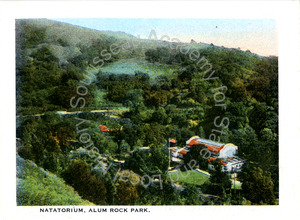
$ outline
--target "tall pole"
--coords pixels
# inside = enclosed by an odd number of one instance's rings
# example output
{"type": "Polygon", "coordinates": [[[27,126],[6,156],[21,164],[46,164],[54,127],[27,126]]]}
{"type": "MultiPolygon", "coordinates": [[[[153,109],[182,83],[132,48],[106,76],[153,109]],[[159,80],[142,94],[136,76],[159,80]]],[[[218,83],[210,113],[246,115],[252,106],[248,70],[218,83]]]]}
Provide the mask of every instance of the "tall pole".
{"type": "Polygon", "coordinates": [[[168,171],[170,167],[170,141],[168,137],[168,150],[169,160],[168,171]]]}
{"type": "Polygon", "coordinates": [[[236,177],[234,172],[234,191],[236,196],[236,190],[235,183],[235,179],[236,177]]]}

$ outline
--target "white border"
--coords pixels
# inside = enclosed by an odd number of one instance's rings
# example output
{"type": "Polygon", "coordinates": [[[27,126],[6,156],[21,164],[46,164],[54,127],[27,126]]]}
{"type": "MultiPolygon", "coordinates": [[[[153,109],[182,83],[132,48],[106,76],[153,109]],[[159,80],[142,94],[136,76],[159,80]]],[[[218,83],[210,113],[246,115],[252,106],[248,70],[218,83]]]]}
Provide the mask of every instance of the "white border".
{"type": "Polygon", "coordinates": [[[298,2],[282,2],[278,1],[272,2],[226,2],[222,1],[210,2],[195,2],[167,1],[163,2],[153,1],[139,2],[135,1],[129,2],[122,1],[102,2],[69,2],[18,2],[0,2],[0,17],[1,37],[0,44],[1,80],[0,137],[0,155],[1,159],[0,174],[0,190],[0,219],[10,220],[23,218],[34,219],[64,219],[68,217],[97,219],[102,218],[148,219],[173,218],[188,219],[186,218],[227,219],[243,218],[250,219],[282,219],[286,217],[290,219],[299,219],[298,207],[300,196],[299,185],[300,181],[299,172],[299,136],[300,128],[299,89],[299,6],[298,2]],[[132,18],[137,17],[148,18],[223,18],[272,18],[277,20],[279,36],[279,86],[280,116],[279,120],[280,130],[280,206],[266,206],[262,207],[252,206],[239,207],[177,206],[150,206],[151,213],[136,213],[114,214],[110,213],[88,214],[67,214],[57,213],[41,214],[38,207],[16,207],[15,191],[16,187],[15,168],[15,57],[14,46],[15,40],[14,23],[16,18],[56,18],[59,17],[115,17],[132,18]]]}

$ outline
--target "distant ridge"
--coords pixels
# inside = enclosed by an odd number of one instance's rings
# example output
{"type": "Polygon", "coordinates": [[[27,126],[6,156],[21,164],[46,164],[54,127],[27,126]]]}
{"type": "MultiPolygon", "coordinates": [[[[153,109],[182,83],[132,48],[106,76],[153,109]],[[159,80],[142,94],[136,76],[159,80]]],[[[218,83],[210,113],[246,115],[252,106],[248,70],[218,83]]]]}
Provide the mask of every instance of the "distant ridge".
{"type": "Polygon", "coordinates": [[[105,31],[101,31],[97,30],[70,24],[47,19],[17,19],[16,22],[16,29],[19,30],[18,26],[24,24],[31,25],[35,26],[39,28],[47,28],[47,33],[50,37],[55,35],[59,38],[66,39],[73,45],[82,44],[91,45],[92,40],[104,37],[109,38],[121,39],[125,39],[136,38],[135,36],[122,32],[105,31]]]}
{"type": "MultiPolygon", "coordinates": [[[[156,41],[152,39],[139,38],[133,35],[126,33],[122,31],[98,30],[71,24],[67,23],[44,18],[42,19],[16,19],[16,30],[21,30],[23,24],[32,25],[39,28],[47,28],[47,37],[50,45],[52,40],[53,42],[53,37],[62,39],[67,41],[72,45],[69,45],[75,47],[80,44],[82,45],[91,46],[93,41],[96,39],[102,39],[100,38],[108,39],[110,38],[118,41],[127,40],[139,41],[142,42],[144,50],[146,48],[165,46],[164,45],[166,41],[156,41]]],[[[206,43],[200,42],[198,43],[192,39],[190,42],[182,42],[176,44],[190,44],[195,49],[201,49],[209,47],[216,48],[226,49],[231,50],[238,51],[250,54],[254,56],[265,57],[265,56],[248,51],[250,50],[245,51],[240,49],[234,48],[229,48],[222,46],[206,43]]],[[[77,49],[74,47],[73,51],[77,49]]]]}

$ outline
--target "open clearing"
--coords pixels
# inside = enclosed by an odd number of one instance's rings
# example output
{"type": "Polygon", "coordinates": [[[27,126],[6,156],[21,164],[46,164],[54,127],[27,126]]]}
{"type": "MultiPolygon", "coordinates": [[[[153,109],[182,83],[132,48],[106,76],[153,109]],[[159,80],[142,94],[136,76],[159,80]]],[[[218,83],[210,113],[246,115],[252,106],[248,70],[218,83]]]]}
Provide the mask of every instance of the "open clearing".
{"type": "Polygon", "coordinates": [[[185,184],[192,184],[197,186],[201,186],[203,184],[207,181],[209,181],[209,177],[194,171],[185,171],[183,172],[174,172],[170,174],[170,175],[174,182],[177,182],[185,184]]]}
{"type": "MultiPolygon", "coordinates": [[[[207,181],[209,181],[209,176],[202,174],[196,171],[185,171],[183,172],[175,172],[169,173],[169,174],[173,180],[173,182],[177,182],[183,184],[192,184],[197,186],[201,186],[202,185],[207,181]]],[[[235,185],[233,183],[234,181],[232,180],[232,189],[241,189],[241,185],[240,182],[237,181],[235,185]]]]}
{"type": "Polygon", "coordinates": [[[118,74],[134,74],[138,71],[143,72],[149,74],[149,75],[151,79],[155,79],[156,76],[163,75],[169,76],[173,75],[176,70],[179,69],[174,66],[167,65],[163,64],[156,64],[148,63],[147,61],[131,59],[122,59],[115,62],[109,64],[105,66],[100,69],[102,72],[118,74]]]}

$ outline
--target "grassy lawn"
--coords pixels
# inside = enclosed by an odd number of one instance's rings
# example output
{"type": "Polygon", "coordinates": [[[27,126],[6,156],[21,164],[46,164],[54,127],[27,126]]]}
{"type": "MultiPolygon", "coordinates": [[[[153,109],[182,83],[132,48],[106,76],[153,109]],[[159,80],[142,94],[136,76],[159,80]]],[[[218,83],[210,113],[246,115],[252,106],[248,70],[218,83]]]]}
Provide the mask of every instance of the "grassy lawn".
{"type": "Polygon", "coordinates": [[[231,189],[242,189],[241,185],[235,184],[237,185],[233,185],[232,183],[231,189]]]}
{"type": "MultiPolygon", "coordinates": [[[[185,171],[183,172],[169,173],[175,183],[176,182],[183,184],[192,184],[197,186],[201,186],[203,184],[207,181],[209,181],[209,177],[198,172],[194,171],[185,171]]],[[[241,185],[236,184],[235,187],[232,183],[232,189],[241,189],[241,185]]]]}
{"type": "Polygon", "coordinates": [[[193,171],[183,171],[185,172],[170,173],[170,175],[174,182],[177,182],[185,184],[191,184],[195,185],[200,186],[207,181],[209,181],[209,177],[197,172],[193,171]]]}

